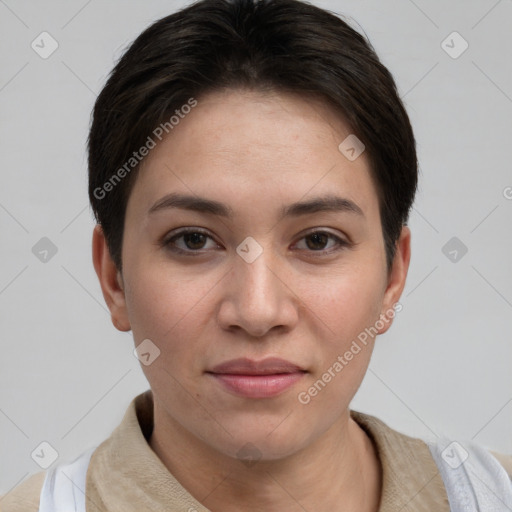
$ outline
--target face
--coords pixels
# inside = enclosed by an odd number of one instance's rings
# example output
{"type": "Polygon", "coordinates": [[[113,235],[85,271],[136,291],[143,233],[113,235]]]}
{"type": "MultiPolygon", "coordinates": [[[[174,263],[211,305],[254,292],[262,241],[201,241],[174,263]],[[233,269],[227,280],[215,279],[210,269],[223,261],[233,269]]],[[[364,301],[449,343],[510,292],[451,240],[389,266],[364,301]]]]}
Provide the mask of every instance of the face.
{"type": "Polygon", "coordinates": [[[113,266],[97,229],[95,233],[95,264],[116,328],[132,331],[136,346],[145,340],[146,364],[141,365],[155,397],[155,423],[179,429],[215,450],[234,457],[250,442],[270,461],[304,449],[336,425],[348,422],[348,407],[367,369],[375,340],[369,332],[384,333],[392,323],[393,307],[402,293],[409,261],[409,229],[404,227],[392,271],[387,272],[377,193],[369,172],[369,162],[364,152],[352,161],[337,148],[351,132],[326,105],[289,95],[233,91],[206,95],[145,158],[127,204],[122,252],[123,270],[116,289],[113,266]],[[222,369],[217,366],[241,357],[250,361],[222,369]]]}

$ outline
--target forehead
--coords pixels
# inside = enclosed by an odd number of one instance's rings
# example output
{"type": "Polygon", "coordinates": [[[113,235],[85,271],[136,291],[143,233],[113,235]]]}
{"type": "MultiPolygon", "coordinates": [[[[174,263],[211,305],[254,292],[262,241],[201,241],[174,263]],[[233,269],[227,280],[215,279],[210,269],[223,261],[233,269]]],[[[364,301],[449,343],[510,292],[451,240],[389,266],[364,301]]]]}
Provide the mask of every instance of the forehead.
{"type": "Polygon", "coordinates": [[[138,215],[145,215],[162,196],[173,191],[179,191],[229,202],[234,212],[241,208],[271,208],[273,204],[282,211],[282,204],[294,202],[313,196],[339,194],[358,204],[370,218],[378,213],[377,192],[370,174],[368,157],[364,152],[354,160],[350,160],[338,146],[351,135],[350,129],[328,105],[318,100],[306,99],[296,95],[232,90],[212,93],[198,99],[195,108],[181,117],[170,133],[157,143],[143,161],[128,204],[128,209],[137,210],[138,215]]]}

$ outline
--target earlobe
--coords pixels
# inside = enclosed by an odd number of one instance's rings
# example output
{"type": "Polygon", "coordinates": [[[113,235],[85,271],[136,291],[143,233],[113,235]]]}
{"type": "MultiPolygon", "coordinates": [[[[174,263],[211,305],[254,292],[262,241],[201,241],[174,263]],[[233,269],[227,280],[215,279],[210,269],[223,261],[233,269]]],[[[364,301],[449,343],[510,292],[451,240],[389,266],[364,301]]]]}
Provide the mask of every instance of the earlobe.
{"type": "Polygon", "coordinates": [[[93,264],[100,283],[104,299],[110,311],[113,325],[119,330],[125,332],[131,329],[128,316],[124,291],[124,285],[121,274],[112,259],[108,247],[101,225],[97,224],[93,230],[92,249],[93,264]]]}
{"type": "Polygon", "coordinates": [[[381,318],[385,317],[384,325],[383,329],[379,329],[379,334],[385,333],[391,325],[395,314],[400,310],[394,307],[399,301],[405,286],[410,261],[411,251],[411,232],[408,226],[403,226],[397,245],[392,267],[387,283],[382,306],[381,318]]]}

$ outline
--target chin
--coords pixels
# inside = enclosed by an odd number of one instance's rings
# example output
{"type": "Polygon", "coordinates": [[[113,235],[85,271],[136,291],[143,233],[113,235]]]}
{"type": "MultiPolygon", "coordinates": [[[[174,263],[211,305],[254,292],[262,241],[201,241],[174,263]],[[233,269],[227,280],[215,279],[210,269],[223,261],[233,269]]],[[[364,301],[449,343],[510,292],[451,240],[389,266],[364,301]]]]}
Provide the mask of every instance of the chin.
{"type": "Polygon", "coordinates": [[[296,425],[289,424],[286,429],[282,423],[277,429],[275,425],[268,428],[242,422],[243,423],[222,423],[228,432],[233,433],[232,437],[226,434],[216,441],[210,436],[203,436],[203,439],[209,439],[211,446],[215,449],[231,457],[248,461],[255,460],[266,461],[281,460],[299,451],[311,442],[310,437],[296,425]]]}

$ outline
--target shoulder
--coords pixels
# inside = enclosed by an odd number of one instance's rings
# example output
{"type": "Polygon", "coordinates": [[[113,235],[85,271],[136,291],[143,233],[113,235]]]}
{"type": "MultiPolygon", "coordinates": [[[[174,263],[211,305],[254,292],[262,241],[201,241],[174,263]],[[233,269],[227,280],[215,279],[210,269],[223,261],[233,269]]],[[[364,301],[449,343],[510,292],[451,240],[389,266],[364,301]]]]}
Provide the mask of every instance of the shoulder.
{"type": "Polygon", "coordinates": [[[383,467],[383,501],[386,505],[385,510],[424,510],[449,511],[448,494],[454,499],[459,499],[464,492],[485,498],[492,486],[494,494],[506,502],[512,501],[512,455],[497,452],[479,444],[461,441],[458,445],[468,449],[468,453],[459,453],[451,445],[455,442],[444,435],[435,440],[425,440],[407,435],[392,428],[376,417],[351,410],[352,417],[364,428],[375,444],[383,467]],[[455,464],[458,456],[461,463],[470,456],[469,464],[455,464]],[[483,490],[481,481],[486,482],[487,488],[483,490]],[[453,471],[460,466],[461,470],[453,471]],[[461,484],[466,490],[462,491],[461,484]]]}
{"type": "MultiPolygon", "coordinates": [[[[400,450],[401,455],[416,458],[419,454],[423,464],[433,461],[431,447],[437,443],[442,447],[446,447],[446,443],[450,443],[450,441],[445,435],[436,441],[412,437],[390,427],[380,419],[371,415],[351,410],[351,415],[378,443],[380,448],[392,447],[395,455],[398,455],[397,450],[400,450]]],[[[469,441],[469,445],[475,446],[493,456],[505,470],[512,481],[512,454],[507,454],[498,452],[469,441]]]]}
{"type": "Polygon", "coordinates": [[[493,451],[489,451],[490,454],[496,458],[496,459],[506,471],[510,480],[512,480],[512,455],[510,454],[505,454],[498,452],[493,451]]]}
{"type": "Polygon", "coordinates": [[[448,497],[441,476],[427,444],[424,440],[410,436],[392,428],[379,418],[368,414],[351,410],[351,416],[366,432],[375,445],[382,466],[382,493],[381,510],[402,510],[402,512],[412,512],[436,510],[436,512],[449,512],[448,497]]]}
{"type": "Polygon", "coordinates": [[[37,512],[39,508],[40,495],[46,475],[46,471],[42,471],[28,477],[28,478],[4,495],[0,496],[0,508],[1,512],[37,512]]]}

